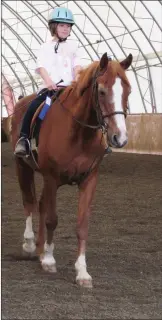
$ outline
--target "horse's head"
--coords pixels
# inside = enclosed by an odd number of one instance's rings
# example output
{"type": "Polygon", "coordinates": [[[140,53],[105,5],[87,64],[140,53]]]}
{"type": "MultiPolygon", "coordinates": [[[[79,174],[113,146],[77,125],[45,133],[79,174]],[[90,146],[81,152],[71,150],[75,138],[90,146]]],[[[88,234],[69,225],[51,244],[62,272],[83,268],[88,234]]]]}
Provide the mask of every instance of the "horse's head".
{"type": "Polygon", "coordinates": [[[130,54],[126,59],[121,62],[114,61],[108,58],[106,52],[101,59],[94,78],[94,89],[96,109],[98,116],[99,122],[103,122],[107,128],[108,138],[112,147],[122,148],[127,142],[127,133],[125,119],[127,114],[128,102],[128,97],[131,91],[131,87],[125,72],[126,69],[128,69],[132,62],[132,55],[130,54]]]}

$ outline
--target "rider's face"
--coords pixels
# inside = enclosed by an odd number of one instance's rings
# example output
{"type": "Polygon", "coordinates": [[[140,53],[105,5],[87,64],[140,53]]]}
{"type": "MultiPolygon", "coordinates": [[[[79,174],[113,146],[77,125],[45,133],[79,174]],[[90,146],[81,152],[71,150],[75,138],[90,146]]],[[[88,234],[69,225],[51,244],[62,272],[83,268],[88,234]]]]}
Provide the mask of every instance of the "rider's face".
{"type": "Polygon", "coordinates": [[[71,25],[66,23],[59,23],[57,27],[57,32],[59,37],[62,38],[67,38],[69,36],[71,29],[71,25]]]}

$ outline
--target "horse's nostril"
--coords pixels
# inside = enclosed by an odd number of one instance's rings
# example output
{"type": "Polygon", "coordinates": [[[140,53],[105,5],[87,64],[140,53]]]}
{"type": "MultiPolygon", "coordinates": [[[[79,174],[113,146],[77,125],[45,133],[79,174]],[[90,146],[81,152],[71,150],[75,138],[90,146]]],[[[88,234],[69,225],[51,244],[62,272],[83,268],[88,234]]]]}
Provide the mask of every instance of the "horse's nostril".
{"type": "Polygon", "coordinates": [[[118,139],[118,135],[116,134],[115,133],[112,137],[112,143],[114,146],[118,146],[119,143],[118,139]]]}
{"type": "Polygon", "coordinates": [[[114,134],[112,137],[111,142],[112,140],[112,145],[113,145],[118,148],[122,148],[127,142],[127,141],[128,140],[126,136],[125,139],[120,136],[121,135],[114,134]]]}
{"type": "Polygon", "coordinates": [[[119,147],[120,145],[119,139],[119,135],[115,134],[112,136],[112,142],[114,146],[119,147]]]}
{"type": "Polygon", "coordinates": [[[118,138],[117,137],[119,136],[115,135],[114,134],[113,139],[116,145],[117,143],[118,145],[118,138]]]}

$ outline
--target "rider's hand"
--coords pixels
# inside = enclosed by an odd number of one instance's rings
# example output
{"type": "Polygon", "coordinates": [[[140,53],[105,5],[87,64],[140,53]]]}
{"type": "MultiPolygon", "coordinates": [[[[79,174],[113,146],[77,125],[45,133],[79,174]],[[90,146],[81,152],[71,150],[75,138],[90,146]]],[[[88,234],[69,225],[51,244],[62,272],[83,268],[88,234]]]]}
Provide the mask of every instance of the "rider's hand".
{"type": "Polygon", "coordinates": [[[47,83],[46,81],[46,85],[49,90],[58,90],[58,88],[56,84],[50,79],[47,83]]]}

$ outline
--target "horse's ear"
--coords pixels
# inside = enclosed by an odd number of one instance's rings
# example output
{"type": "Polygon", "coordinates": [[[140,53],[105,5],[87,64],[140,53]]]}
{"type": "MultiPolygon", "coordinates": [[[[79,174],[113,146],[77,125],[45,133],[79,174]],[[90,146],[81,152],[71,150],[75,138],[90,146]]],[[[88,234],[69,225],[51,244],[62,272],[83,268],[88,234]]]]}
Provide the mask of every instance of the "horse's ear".
{"type": "Polygon", "coordinates": [[[100,60],[100,68],[101,70],[106,68],[108,63],[108,58],[107,53],[108,52],[104,53],[100,60]]]}
{"type": "Polygon", "coordinates": [[[132,54],[129,54],[128,57],[121,62],[120,63],[120,64],[124,70],[128,69],[132,62],[133,58],[132,54]]]}

